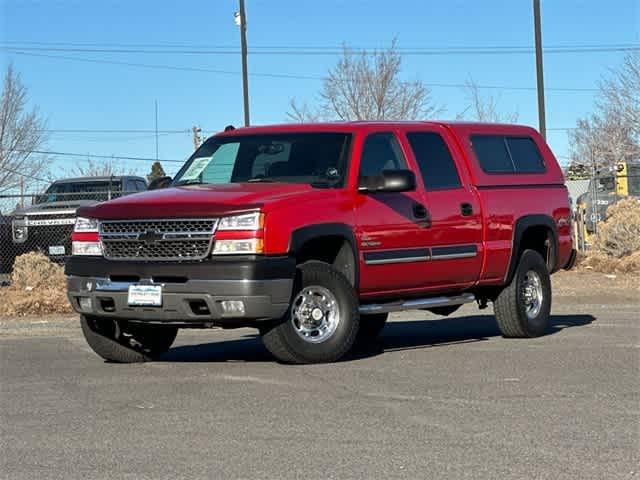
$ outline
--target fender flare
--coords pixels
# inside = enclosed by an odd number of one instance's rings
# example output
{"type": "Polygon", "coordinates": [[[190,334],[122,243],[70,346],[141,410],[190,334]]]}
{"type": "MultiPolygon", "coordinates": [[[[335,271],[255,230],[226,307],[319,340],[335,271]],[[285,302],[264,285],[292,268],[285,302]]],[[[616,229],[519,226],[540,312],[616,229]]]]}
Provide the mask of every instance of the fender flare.
{"type": "Polygon", "coordinates": [[[526,229],[531,227],[542,226],[547,227],[551,233],[553,253],[553,263],[550,274],[558,270],[558,257],[559,245],[557,227],[554,221],[550,216],[543,214],[524,215],[518,219],[515,224],[512,242],[512,249],[510,261],[505,280],[505,284],[509,284],[515,273],[522,250],[521,246],[523,235],[526,229]]]}
{"type": "Polygon", "coordinates": [[[299,252],[306,243],[317,238],[328,237],[340,237],[349,243],[353,253],[354,259],[354,287],[357,291],[359,283],[360,270],[359,251],[357,247],[356,237],[352,227],[350,225],[342,223],[321,223],[305,226],[297,229],[292,232],[289,242],[288,251],[289,255],[294,256],[299,252]]]}

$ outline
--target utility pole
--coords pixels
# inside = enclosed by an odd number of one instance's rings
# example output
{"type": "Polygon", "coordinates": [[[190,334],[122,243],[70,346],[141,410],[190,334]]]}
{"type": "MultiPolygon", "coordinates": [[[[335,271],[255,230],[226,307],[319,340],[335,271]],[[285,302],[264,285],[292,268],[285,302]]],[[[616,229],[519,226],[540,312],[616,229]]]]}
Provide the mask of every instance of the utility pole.
{"type": "Polygon", "coordinates": [[[541,35],[541,25],[540,0],[533,0],[534,18],[535,42],[536,67],[537,77],[538,114],[539,120],[539,132],[546,141],[546,122],[545,109],[544,86],[542,42],[541,35]]]}
{"type": "Polygon", "coordinates": [[[246,13],[244,0],[239,0],[239,12],[236,12],[235,17],[236,24],[240,27],[241,41],[242,70],[243,88],[244,118],[244,125],[249,127],[250,123],[249,104],[248,81],[247,52],[246,29],[246,13]]]}
{"type": "Polygon", "coordinates": [[[24,209],[24,177],[22,176],[20,176],[20,197],[19,202],[21,210],[23,207],[24,209]]]}
{"type": "Polygon", "coordinates": [[[155,151],[156,163],[158,160],[158,131],[158,103],[156,99],[155,102],[155,151]]]}
{"type": "Polygon", "coordinates": [[[202,139],[200,135],[201,131],[202,131],[200,127],[196,126],[192,126],[192,136],[194,148],[194,150],[197,150],[201,144],[202,140],[202,139]]]}

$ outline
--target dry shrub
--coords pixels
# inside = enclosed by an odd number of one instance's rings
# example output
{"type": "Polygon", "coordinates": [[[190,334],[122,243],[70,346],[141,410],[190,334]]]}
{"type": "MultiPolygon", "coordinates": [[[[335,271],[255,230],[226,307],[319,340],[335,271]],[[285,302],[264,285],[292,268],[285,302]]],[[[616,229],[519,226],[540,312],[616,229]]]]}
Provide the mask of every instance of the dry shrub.
{"type": "Polygon", "coordinates": [[[598,233],[595,239],[594,245],[595,249],[607,255],[618,258],[628,256],[636,252],[640,251],[640,201],[634,198],[627,198],[616,203],[607,209],[607,216],[606,220],[598,225],[598,233]]]}
{"type": "Polygon", "coordinates": [[[66,286],[63,267],[51,261],[47,256],[40,252],[30,252],[19,256],[15,260],[11,280],[13,286],[25,289],[40,287],[41,288],[61,285],[66,286]]]}
{"type": "Polygon", "coordinates": [[[43,254],[39,252],[30,252],[16,258],[13,272],[11,276],[11,286],[0,288],[0,316],[18,316],[38,314],[63,313],[68,313],[72,311],[66,296],[66,282],[63,267],[52,262],[43,254]]]}
{"type": "Polygon", "coordinates": [[[617,258],[598,251],[593,251],[586,257],[581,259],[578,265],[579,268],[589,268],[595,271],[606,273],[619,273],[640,274],[640,252],[636,252],[625,257],[617,258]]]}

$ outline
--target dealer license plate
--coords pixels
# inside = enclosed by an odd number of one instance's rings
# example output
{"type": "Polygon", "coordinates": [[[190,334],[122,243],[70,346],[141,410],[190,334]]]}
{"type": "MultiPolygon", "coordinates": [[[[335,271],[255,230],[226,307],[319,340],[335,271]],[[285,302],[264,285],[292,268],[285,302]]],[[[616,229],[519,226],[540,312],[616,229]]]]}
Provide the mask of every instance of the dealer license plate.
{"type": "Polygon", "coordinates": [[[65,246],[49,246],[48,251],[49,251],[49,255],[54,256],[66,255],[65,254],[65,246]]]}
{"type": "Polygon", "coordinates": [[[128,304],[131,306],[153,306],[158,307],[162,305],[162,285],[130,285],[128,292],[128,304]]]}

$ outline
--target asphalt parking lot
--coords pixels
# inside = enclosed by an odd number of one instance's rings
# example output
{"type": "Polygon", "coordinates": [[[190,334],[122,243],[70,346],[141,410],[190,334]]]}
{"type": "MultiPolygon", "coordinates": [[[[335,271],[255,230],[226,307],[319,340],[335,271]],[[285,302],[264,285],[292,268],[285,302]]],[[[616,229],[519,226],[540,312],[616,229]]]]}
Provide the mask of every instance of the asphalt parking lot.
{"type": "Polygon", "coordinates": [[[176,344],[159,362],[137,365],[104,364],[87,347],[74,320],[64,319],[35,334],[12,330],[0,336],[1,477],[9,479],[58,478],[70,479],[247,478],[295,479],[356,478],[480,478],[619,479],[640,478],[640,318],[637,301],[608,304],[566,298],[556,301],[550,335],[532,340],[507,340],[500,337],[490,309],[481,311],[469,306],[448,319],[421,312],[394,316],[379,342],[334,365],[285,366],[274,363],[252,330],[181,331],[176,344]]]}

